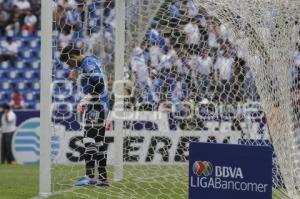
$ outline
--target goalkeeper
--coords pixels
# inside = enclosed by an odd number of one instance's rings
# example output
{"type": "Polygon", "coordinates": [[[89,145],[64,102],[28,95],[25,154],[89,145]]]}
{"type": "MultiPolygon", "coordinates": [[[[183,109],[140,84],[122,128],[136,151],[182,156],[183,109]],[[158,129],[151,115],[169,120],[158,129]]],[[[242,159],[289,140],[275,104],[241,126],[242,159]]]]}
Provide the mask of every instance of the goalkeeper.
{"type": "Polygon", "coordinates": [[[73,78],[78,78],[80,84],[84,97],[78,105],[78,109],[83,115],[84,136],[83,141],[85,148],[84,156],[85,164],[85,169],[86,175],[80,179],[75,184],[75,186],[84,186],[88,185],[105,186],[109,186],[109,183],[107,179],[106,162],[107,164],[107,152],[104,144],[105,140],[105,122],[108,111],[109,98],[108,97],[107,88],[103,71],[99,60],[93,56],[85,56],[81,54],[81,50],[69,45],[63,49],[60,58],[61,61],[65,63],[77,73],[73,78]],[[95,168],[97,164],[99,176],[98,180],[95,177],[95,168]]]}

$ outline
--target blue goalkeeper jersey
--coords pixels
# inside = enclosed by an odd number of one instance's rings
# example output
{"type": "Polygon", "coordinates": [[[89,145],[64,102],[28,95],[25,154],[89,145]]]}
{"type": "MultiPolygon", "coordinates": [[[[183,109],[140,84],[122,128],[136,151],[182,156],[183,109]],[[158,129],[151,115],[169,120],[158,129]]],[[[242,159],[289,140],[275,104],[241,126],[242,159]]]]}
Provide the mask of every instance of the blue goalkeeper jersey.
{"type": "Polygon", "coordinates": [[[104,107],[105,111],[108,111],[109,103],[109,98],[107,88],[105,81],[105,76],[99,60],[94,56],[88,56],[86,57],[85,57],[83,61],[82,61],[77,69],[78,74],[80,78],[80,85],[82,88],[82,90],[85,95],[89,94],[93,96],[93,97],[97,96],[97,99],[93,98],[92,101],[98,100],[104,107]]]}

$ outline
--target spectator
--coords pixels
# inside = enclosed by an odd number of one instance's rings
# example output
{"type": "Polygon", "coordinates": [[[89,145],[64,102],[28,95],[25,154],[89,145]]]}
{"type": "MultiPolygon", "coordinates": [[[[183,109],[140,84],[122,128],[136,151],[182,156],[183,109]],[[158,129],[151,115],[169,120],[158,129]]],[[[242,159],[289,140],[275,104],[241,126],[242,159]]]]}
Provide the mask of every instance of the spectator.
{"type": "Polygon", "coordinates": [[[6,29],[6,35],[9,36],[14,36],[19,34],[20,32],[20,23],[18,17],[13,17],[12,21],[7,25],[5,31],[6,29]]]}
{"type": "Polygon", "coordinates": [[[159,68],[158,66],[157,70],[160,74],[164,74],[167,75],[170,71],[171,67],[172,69],[173,64],[176,59],[177,55],[174,49],[166,46],[164,49],[164,53],[161,55],[160,59],[159,68]]]}
{"type": "Polygon", "coordinates": [[[225,100],[225,102],[228,102],[229,96],[230,87],[230,82],[232,75],[232,69],[234,61],[234,59],[229,55],[228,51],[226,51],[223,56],[220,56],[218,57],[214,67],[216,80],[219,85],[219,91],[221,94],[221,100],[225,100]]]}
{"type": "Polygon", "coordinates": [[[171,27],[175,27],[178,23],[179,20],[181,16],[180,7],[180,2],[178,1],[174,2],[172,2],[170,6],[168,12],[169,10],[169,14],[171,18],[170,21],[170,25],[171,27]]]}
{"type": "Polygon", "coordinates": [[[232,68],[234,61],[234,59],[230,56],[228,52],[226,51],[223,56],[220,56],[218,57],[214,67],[216,74],[217,79],[221,80],[219,81],[224,81],[229,82],[232,76],[232,68]]]}
{"type": "Polygon", "coordinates": [[[240,58],[236,58],[233,69],[233,71],[234,77],[233,75],[234,80],[232,83],[232,95],[234,98],[236,102],[238,102],[243,101],[244,93],[244,85],[247,72],[249,69],[246,65],[246,63],[244,59],[240,58]]]}
{"type": "Polygon", "coordinates": [[[0,57],[0,61],[5,61],[9,60],[11,65],[13,66],[15,62],[16,56],[17,58],[18,49],[18,45],[17,43],[13,41],[12,37],[7,37],[6,43],[5,41],[2,46],[2,51],[0,57]]]}
{"type": "Polygon", "coordinates": [[[63,7],[64,9],[69,8],[73,9],[76,8],[76,4],[75,0],[58,0],[57,3],[58,5],[63,7]]]}
{"type": "Polygon", "coordinates": [[[31,10],[27,11],[27,13],[24,19],[24,24],[22,28],[22,29],[27,31],[32,34],[35,30],[35,25],[37,22],[37,17],[34,15],[33,14],[31,10]]]}
{"type": "MultiPolygon", "coordinates": [[[[255,81],[252,73],[251,70],[248,70],[246,74],[245,79],[244,87],[243,89],[245,94],[245,98],[251,100],[251,101],[255,101],[258,100],[259,96],[258,98],[257,89],[255,83],[255,81]]],[[[271,84],[272,88],[274,86],[272,82],[271,84]]]]}
{"type": "Polygon", "coordinates": [[[188,12],[189,16],[192,17],[196,17],[199,13],[198,7],[194,4],[193,0],[188,0],[186,6],[187,4],[188,12]]]}
{"type": "Polygon", "coordinates": [[[209,26],[208,41],[209,46],[215,51],[219,48],[220,44],[218,42],[220,38],[221,33],[220,32],[220,28],[216,25],[211,25],[213,26],[209,26]]]}
{"type": "Polygon", "coordinates": [[[29,10],[31,7],[30,2],[27,0],[17,0],[14,4],[19,10],[24,11],[29,10]]]}
{"type": "Polygon", "coordinates": [[[169,15],[173,18],[180,18],[181,14],[180,13],[180,2],[178,1],[174,1],[176,2],[172,2],[169,7],[169,15]]]}
{"type": "Polygon", "coordinates": [[[160,33],[157,29],[158,29],[159,22],[155,21],[154,20],[151,24],[151,29],[147,32],[146,37],[147,37],[147,41],[148,41],[150,45],[157,45],[161,48],[163,48],[165,45],[165,39],[160,33]]]}
{"type": "Polygon", "coordinates": [[[163,82],[162,80],[158,78],[158,74],[156,70],[152,70],[150,76],[151,80],[150,89],[152,93],[153,97],[153,100],[156,102],[160,102],[158,101],[162,98],[161,94],[162,96],[162,90],[163,82]]]}
{"type": "Polygon", "coordinates": [[[209,90],[210,89],[211,81],[211,77],[213,62],[212,58],[209,55],[209,51],[207,50],[205,50],[202,55],[203,56],[197,56],[196,61],[196,62],[195,74],[197,81],[195,82],[198,88],[199,93],[204,94],[202,93],[206,93],[207,89],[209,90]]]}
{"type": "Polygon", "coordinates": [[[14,160],[11,149],[12,139],[14,133],[16,129],[16,115],[11,109],[9,105],[5,104],[2,106],[1,129],[2,136],[1,149],[1,162],[3,165],[6,161],[9,164],[11,164],[14,160]]]}
{"type": "Polygon", "coordinates": [[[64,14],[65,24],[65,25],[70,27],[73,29],[71,30],[77,31],[81,30],[82,26],[82,21],[80,9],[81,10],[80,6],[79,5],[78,8],[74,10],[70,8],[66,8],[66,10],[64,14]]]}
{"type": "Polygon", "coordinates": [[[184,31],[186,35],[186,40],[187,48],[192,52],[194,52],[196,50],[198,53],[199,49],[200,35],[199,28],[197,22],[198,21],[194,18],[193,17],[192,21],[185,25],[187,26],[184,27],[184,31]]]}
{"type": "Polygon", "coordinates": [[[152,45],[149,50],[150,58],[150,66],[153,68],[158,68],[159,66],[160,61],[160,57],[162,53],[160,48],[156,45],[152,45]]]}
{"type": "Polygon", "coordinates": [[[15,90],[12,95],[11,100],[11,104],[13,109],[23,109],[24,107],[24,99],[22,94],[17,90],[15,90]]]}
{"type": "Polygon", "coordinates": [[[2,3],[0,3],[0,36],[4,35],[5,33],[5,28],[7,25],[9,20],[10,14],[6,11],[5,10],[2,3]]]}
{"type": "Polygon", "coordinates": [[[61,34],[59,36],[59,48],[63,49],[65,47],[69,44],[72,39],[72,35],[71,32],[70,27],[63,29],[61,34]]]}
{"type": "Polygon", "coordinates": [[[174,88],[172,99],[177,99],[181,101],[184,100],[185,96],[185,92],[183,80],[182,82],[181,77],[178,76],[176,79],[176,82],[174,88]]]}
{"type": "Polygon", "coordinates": [[[107,25],[109,24],[110,25],[114,27],[115,27],[115,10],[111,8],[105,8],[103,15],[104,15],[104,24],[107,25]]]}
{"type": "Polygon", "coordinates": [[[149,84],[149,73],[147,65],[143,54],[143,50],[139,47],[137,47],[134,49],[133,56],[131,62],[131,66],[134,73],[135,73],[136,79],[137,82],[141,90],[145,90],[147,86],[149,87],[148,82],[149,84]]]}
{"type": "Polygon", "coordinates": [[[53,13],[53,27],[59,31],[62,31],[63,28],[65,23],[64,12],[65,11],[63,6],[62,5],[58,5],[54,8],[53,13]]]}

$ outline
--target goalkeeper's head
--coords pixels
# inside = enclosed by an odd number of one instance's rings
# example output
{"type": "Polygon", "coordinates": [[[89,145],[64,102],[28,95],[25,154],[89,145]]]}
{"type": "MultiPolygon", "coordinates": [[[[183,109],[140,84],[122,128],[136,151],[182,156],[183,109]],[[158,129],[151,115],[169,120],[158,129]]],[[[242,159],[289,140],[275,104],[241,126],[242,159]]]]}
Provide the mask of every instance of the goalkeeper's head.
{"type": "Polygon", "coordinates": [[[81,53],[81,49],[78,48],[73,45],[69,45],[64,48],[63,49],[60,56],[60,61],[67,64],[69,66],[73,68],[79,66],[80,62],[84,59],[84,57],[81,53]]]}

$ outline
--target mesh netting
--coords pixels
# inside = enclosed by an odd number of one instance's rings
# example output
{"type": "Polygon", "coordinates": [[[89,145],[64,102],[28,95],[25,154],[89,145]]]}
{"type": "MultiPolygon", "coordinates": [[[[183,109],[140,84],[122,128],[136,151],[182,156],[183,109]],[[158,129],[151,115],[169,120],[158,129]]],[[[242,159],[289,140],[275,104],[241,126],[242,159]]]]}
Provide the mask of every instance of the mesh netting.
{"type": "MultiPolygon", "coordinates": [[[[64,1],[56,0],[54,4],[53,33],[54,41],[53,100],[54,106],[53,114],[54,130],[52,149],[58,144],[61,149],[52,151],[52,192],[80,198],[188,198],[188,148],[190,142],[203,142],[266,146],[274,147],[273,166],[273,198],[298,198],[300,179],[299,168],[299,82],[298,69],[300,65],[299,32],[299,2],[279,0],[270,2],[259,0],[251,1],[217,0],[189,0],[185,1],[167,0],[125,0],[125,66],[114,66],[114,60],[119,58],[114,49],[119,45],[115,43],[116,25],[115,17],[116,9],[115,2],[110,0],[64,1]],[[74,188],[74,183],[85,174],[85,160],[88,147],[85,134],[86,116],[78,111],[77,106],[85,100],[83,105],[95,107],[93,100],[82,87],[82,79],[75,79],[84,72],[85,86],[90,86],[92,95],[100,98],[107,93],[109,97],[105,136],[100,142],[96,141],[96,147],[104,147],[103,153],[107,153],[107,172],[112,186],[106,189],[92,187],[74,188]],[[97,93],[98,85],[93,82],[95,69],[84,71],[70,67],[58,60],[64,48],[70,46],[84,57],[96,56],[94,65],[101,66],[101,84],[108,92],[97,93]],[[121,68],[124,73],[124,106],[121,111],[126,116],[118,119],[114,104],[119,101],[114,94],[115,71],[121,68]],[[122,169],[123,177],[120,181],[113,181],[115,168],[122,169]],[[120,162],[113,160],[120,152],[123,156],[122,167],[118,167],[120,162]],[[121,147],[115,143],[117,135],[122,137],[121,147]],[[116,123],[121,121],[121,129],[116,123]]],[[[70,54],[66,60],[75,59],[70,54]]],[[[85,61],[79,60],[79,66],[85,61]]],[[[98,177],[97,168],[94,175],[98,177]]],[[[101,163],[96,160],[96,166],[101,163]]]]}

